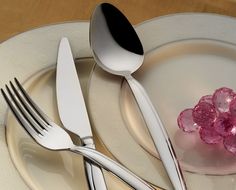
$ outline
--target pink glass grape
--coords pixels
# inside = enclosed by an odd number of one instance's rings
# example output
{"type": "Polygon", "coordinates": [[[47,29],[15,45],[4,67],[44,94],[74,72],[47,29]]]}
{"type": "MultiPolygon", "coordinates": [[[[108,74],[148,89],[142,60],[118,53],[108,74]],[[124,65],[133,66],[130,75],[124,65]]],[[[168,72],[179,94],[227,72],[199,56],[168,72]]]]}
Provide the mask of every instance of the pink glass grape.
{"type": "Polygon", "coordinates": [[[216,144],[221,142],[223,138],[222,137],[221,135],[220,135],[215,131],[213,126],[209,127],[200,128],[199,132],[200,136],[200,137],[205,143],[210,144],[216,144]]]}
{"type": "Polygon", "coordinates": [[[206,95],[202,97],[201,98],[199,101],[199,103],[204,102],[208,103],[213,104],[212,99],[212,95],[206,95]]]}
{"type": "Polygon", "coordinates": [[[236,117],[236,97],[234,97],[234,98],[230,103],[229,107],[230,113],[233,117],[236,117]]]}
{"type": "Polygon", "coordinates": [[[217,115],[215,108],[212,104],[205,102],[200,102],[194,107],[193,112],[193,121],[197,123],[199,126],[204,127],[211,126],[215,120],[217,115]]]}
{"type": "Polygon", "coordinates": [[[221,135],[223,136],[227,136],[232,134],[232,130],[236,125],[236,120],[228,113],[223,113],[219,115],[214,123],[214,127],[216,131],[217,132],[221,135]]]}
{"type": "Polygon", "coordinates": [[[226,149],[227,150],[232,153],[236,155],[236,136],[235,135],[232,135],[225,137],[224,142],[223,142],[226,149]]]}
{"type": "Polygon", "coordinates": [[[193,121],[192,113],[192,109],[186,109],[180,113],[178,118],[177,120],[179,128],[181,128],[183,131],[188,132],[193,132],[197,130],[199,126],[193,121]]]}
{"type": "Polygon", "coordinates": [[[213,95],[213,96],[212,100],[215,107],[218,111],[222,113],[227,112],[229,112],[229,108],[230,102],[234,99],[235,95],[235,94],[232,89],[231,89],[224,87],[223,88],[217,89],[213,95]]]}

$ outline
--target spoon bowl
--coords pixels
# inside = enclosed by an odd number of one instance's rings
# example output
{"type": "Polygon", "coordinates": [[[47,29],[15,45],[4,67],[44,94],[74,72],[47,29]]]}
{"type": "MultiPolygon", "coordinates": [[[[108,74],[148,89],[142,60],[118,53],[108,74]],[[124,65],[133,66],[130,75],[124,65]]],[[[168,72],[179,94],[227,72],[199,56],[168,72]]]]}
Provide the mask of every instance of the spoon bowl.
{"type": "Polygon", "coordinates": [[[99,6],[95,10],[91,20],[90,29],[90,41],[93,52],[96,60],[99,65],[105,70],[110,73],[118,75],[125,76],[129,75],[134,72],[142,65],[144,57],[144,53],[142,45],[137,34],[132,26],[124,15],[116,8],[110,4],[104,3],[99,6]]]}

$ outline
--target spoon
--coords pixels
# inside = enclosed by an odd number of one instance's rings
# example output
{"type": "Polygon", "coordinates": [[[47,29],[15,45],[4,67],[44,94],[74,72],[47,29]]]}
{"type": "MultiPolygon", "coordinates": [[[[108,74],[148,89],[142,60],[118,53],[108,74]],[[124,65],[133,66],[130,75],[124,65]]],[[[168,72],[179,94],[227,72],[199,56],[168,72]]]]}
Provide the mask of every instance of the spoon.
{"type": "Polygon", "coordinates": [[[139,82],[133,78],[131,74],[137,70],[142,65],[144,58],[144,53],[143,48],[138,36],[126,17],[115,7],[108,3],[102,3],[96,7],[90,22],[90,44],[94,55],[94,59],[100,67],[110,73],[125,77],[131,89],[138,104],[153,141],[171,181],[175,190],[185,190],[187,189],[177,158],[170,140],[157,112],[154,107],[145,90],[139,82]]]}

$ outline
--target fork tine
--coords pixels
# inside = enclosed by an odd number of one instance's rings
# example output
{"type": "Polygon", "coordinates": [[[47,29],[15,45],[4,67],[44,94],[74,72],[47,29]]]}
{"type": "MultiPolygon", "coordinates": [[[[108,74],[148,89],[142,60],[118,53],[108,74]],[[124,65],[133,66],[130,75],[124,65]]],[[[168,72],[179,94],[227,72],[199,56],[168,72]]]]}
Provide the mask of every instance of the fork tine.
{"type": "Polygon", "coordinates": [[[36,140],[36,136],[38,136],[39,135],[35,129],[31,127],[27,121],[24,117],[24,116],[21,115],[17,108],[15,104],[13,104],[9,97],[6,94],[2,88],[1,91],[1,92],[10,109],[18,121],[25,130],[32,138],[36,140]]]}
{"type": "Polygon", "coordinates": [[[50,125],[50,120],[47,115],[45,115],[43,111],[38,107],[30,97],[26,91],[25,90],[20,83],[17,78],[14,78],[15,83],[16,83],[18,88],[24,97],[34,110],[41,118],[44,122],[45,120],[45,124],[46,122],[49,127],[50,125]]]}
{"type": "MultiPolygon", "coordinates": [[[[67,132],[59,126],[50,120],[49,119],[49,123],[48,130],[42,129],[29,112],[31,111],[27,110],[22,103],[24,100],[21,102],[20,98],[26,98],[21,93],[21,91],[16,89],[12,83],[10,88],[6,85],[6,91],[5,93],[3,89],[1,89],[2,94],[13,113],[21,125],[36,142],[40,145],[48,149],[53,150],[67,150],[74,145],[71,138],[67,132]],[[18,94],[15,92],[18,91],[18,94]]],[[[39,117],[37,113],[33,113],[37,116],[36,119],[40,118],[39,117]]],[[[33,103],[33,105],[37,105],[35,103],[31,100],[33,103]]],[[[29,104],[27,100],[24,101],[29,104]]],[[[28,96],[26,92],[24,93],[28,96]]]]}
{"type": "Polygon", "coordinates": [[[28,112],[28,111],[24,109],[24,108],[21,104],[21,103],[12,92],[6,84],[6,87],[7,91],[11,98],[14,103],[14,104],[18,109],[18,110],[30,126],[32,126],[32,128],[34,128],[37,133],[42,134],[43,130],[34,120],[28,112]]]}
{"type": "Polygon", "coordinates": [[[39,116],[38,112],[35,111],[34,107],[32,107],[31,103],[25,98],[24,94],[20,94],[16,88],[10,80],[11,89],[12,88],[15,94],[23,106],[26,110],[31,116],[34,120],[39,126],[42,129],[46,130],[46,129],[48,125],[49,124],[45,122],[41,117],[42,116],[39,116]]]}

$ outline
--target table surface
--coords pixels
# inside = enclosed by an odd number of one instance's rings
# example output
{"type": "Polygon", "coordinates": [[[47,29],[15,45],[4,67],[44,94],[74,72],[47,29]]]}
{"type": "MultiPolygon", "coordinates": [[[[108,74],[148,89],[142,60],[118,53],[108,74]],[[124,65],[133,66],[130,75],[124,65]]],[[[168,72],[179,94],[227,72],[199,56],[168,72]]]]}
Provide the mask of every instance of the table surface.
{"type": "MultiPolygon", "coordinates": [[[[85,20],[89,20],[92,12],[98,3],[104,2],[100,0],[42,0],[1,0],[0,13],[0,41],[5,40],[14,35],[31,29],[37,27],[54,23],[58,23],[68,21],[85,20]]],[[[208,12],[234,16],[236,16],[236,0],[109,0],[107,1],[118,7],[128,18],[132,24],[137,24],[143,21],[163,15],[184,12],[208,12]]]]}

